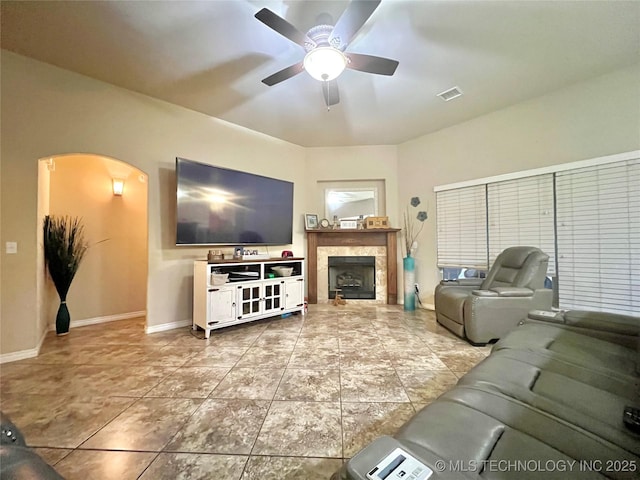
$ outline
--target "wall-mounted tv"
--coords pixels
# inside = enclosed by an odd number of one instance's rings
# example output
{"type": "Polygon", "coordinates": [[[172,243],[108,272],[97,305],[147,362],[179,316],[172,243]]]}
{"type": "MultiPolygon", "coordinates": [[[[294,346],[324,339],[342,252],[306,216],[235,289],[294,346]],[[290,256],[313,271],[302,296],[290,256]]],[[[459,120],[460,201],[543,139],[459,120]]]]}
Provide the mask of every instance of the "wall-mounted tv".
{"type": "Polygon", "coordinates": [[[293,183],[286,181],[191,161],[181,158],[176,158],[177,197],[177,210],[176,245],[286,245],[292,243],[293,199],[293,183]]]}

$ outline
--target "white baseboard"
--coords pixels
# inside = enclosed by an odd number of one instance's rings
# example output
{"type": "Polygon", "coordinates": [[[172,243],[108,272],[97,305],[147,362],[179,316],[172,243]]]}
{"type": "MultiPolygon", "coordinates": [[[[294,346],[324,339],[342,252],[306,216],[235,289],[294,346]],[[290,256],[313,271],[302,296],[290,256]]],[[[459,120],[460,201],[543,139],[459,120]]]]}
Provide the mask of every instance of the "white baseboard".
{"type": "Polygon", "coordinates": [[[192,326],[192,320],[188,319],[190,320],[186,320],[173,322],[149,326],[148,324],[145,328],[145,333],[148,334],[154,333],[181,328],[187,326],[192,326]]]}
{"type": "MultiPolygon", "coordinates": [[[[49,328],[42,333],[36,348],[7,353],[5,354],[0,354],[0,364],[12,362],[30,358],[37,357],[45,339],[48,331],[55,331],[55,324],[51,324],[49,328]]],[[[138,312],[132,312],[72,321],[69,328],[92,325],[140,317],[146,315],[146,311],[140,311],[138,312]]],[[[145,328],[146,333],[151,333],[169,330],[191,325],[192,320],[185,320],[183,321],[175,322],[158,325],[145,328]]]]}
{"type": "MultiPolygon", "coordinates": [[[[144,311],[129,312],[86,319],[81,320],[71,321],[70,328],[80,327],[85,326],[110,322],[115,321],[131,319],[146,316],[146,310],[142,310],[144,311]]],[[[55,331],[55,324],[54,329],[55,331]]]]}
{"type": "MultiPolygon", "coordinates": [[[[119,314],[110,315],[79,320],[72,320],[70,324],[70,328],[73,328],[110,322],[141,317],[146,315],[146,311],[139,311],[137,312],[131,312],[119,314]]],[[[55,331],[55,323],[49,325],[49,330],[55,331]]]]}
{"type": "Polygon", "coordinates": [[[3,354],[0,355],[0,364],[12,362],[29,358],[37,357],[41,349],[43,343],[46,337],[48,330],[45,329],[42,333],[36,348],[3,354]]]}
{"type": "Polygon", "coordinates": [[[35,357],[38,356],[39,348],[34,348],[32,349],[24,350],[3,354],[0,355],[0,364],[2,364],[35,357]]]}

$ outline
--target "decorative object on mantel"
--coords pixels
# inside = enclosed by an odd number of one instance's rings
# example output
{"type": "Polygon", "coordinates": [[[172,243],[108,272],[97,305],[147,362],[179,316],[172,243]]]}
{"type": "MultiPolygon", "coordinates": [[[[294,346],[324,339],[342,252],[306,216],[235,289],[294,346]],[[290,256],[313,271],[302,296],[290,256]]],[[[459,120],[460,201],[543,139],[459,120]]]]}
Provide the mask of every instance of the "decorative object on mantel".
{"type": "Polygon", "coordinates": [[[365,227],[367,229],[385,229],[389,228],[388,216],[370,216],[365,219],[366,222],[365,227]]]}
{"type": "MultiPolygon", "coordinates": [[[[416,229],[415,221],[410,213],[408,206],[403,215],[404,231],[405,238],[406,256],[403,260],[404,300],[404,311],[414,311],[416,307],[415,268],[415,260],[413,256],[417,247],[417,238],[421,232],[424,226],[424,221],[428,218],[427,211],[419,211],[415,217],[420,222],[420,226],[416,229]]],[[[412,197],[410,203],[411,207],[416,208],[421,203],[419,197],[412,197]]]]}
{"type": "Polygon", "coordinates": [[[357,229],[358,224],[356,220],[340,220],[340,229],[357,229]]]}
{"type": "Polygon", "coordinates": [[[72,218],[67,216],[59,217],[46,215],[44,219],[43,226],[43,241],[45,266],[54,284],[60,299],[60,303],[56,317],[56,333],[60,336],[65,335],[69,332],[70,322],[70,315],[66,303],[66,298],[72,281],[89,246],[84,237],[84,228],[80,219],[76,217],[72,218]]]}

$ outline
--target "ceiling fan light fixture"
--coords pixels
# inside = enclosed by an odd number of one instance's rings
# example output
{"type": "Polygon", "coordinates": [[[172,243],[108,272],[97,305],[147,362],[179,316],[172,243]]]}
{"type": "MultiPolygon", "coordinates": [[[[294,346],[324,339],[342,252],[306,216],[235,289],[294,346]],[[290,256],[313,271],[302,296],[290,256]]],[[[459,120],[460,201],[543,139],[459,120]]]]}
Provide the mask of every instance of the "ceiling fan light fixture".
{"type": "Polygon", "coordinates": [[[304,68],[314,79],[321,81],[330,81],[336,78],[343,72],[347,65],[347,59],[341,51],[335,48],[327,46],[318,47],[308,52],[305,57],[303,62],[304,68]]]}

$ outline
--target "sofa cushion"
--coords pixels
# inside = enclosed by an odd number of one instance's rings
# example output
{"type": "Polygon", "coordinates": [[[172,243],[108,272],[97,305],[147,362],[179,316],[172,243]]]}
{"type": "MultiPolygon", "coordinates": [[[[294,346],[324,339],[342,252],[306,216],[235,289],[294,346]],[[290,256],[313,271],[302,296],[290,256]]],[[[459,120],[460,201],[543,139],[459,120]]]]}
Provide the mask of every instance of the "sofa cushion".
{"type": "Polygon", "coordinates": [[[637,356],[637,352],[621,345],[549,325],[531,323],[522,325],[494,345],[493,351],[509,349],[532,351],[554,358],[602,372],[606,372],[612,375],[620,375],[624,377],[635,376],[637,356]]]}
{"type": "MultiPolygon", "coordinates": [[[[526,365],[530,365],[543,370],[556,373],[613,393],[619,396],[629,398],[633,400],[637,399],[640,382],[635,376],[620,374],[612,375],[607,371],[591,369],[587,366],[565,361],[563,359],[546,355],[540,352],[511,349],[503,349],[492,353],[489,358],[512,360],[526,365]]],[[[520,368],[514,367],[514,371],[508,373],[509,377],[519,375],[520,368]]],[[[494,362],[487,362],[486,366],[483,362],[477,367],[482,371],[494,362]]]]}
{"type": "Polygon", "coordinates": [[[463,377],[458,384],[498,393],[524,403],[541,412],[551,415],[605,439],[640,456],[640,437],[622,427],[622,413],[626,405],[633,404],[638,398],[638,390],[631,385],[621,396],[608,391],[606,381],[597,386],[545,369],[500,356],[491,356],[463,377]]]}

